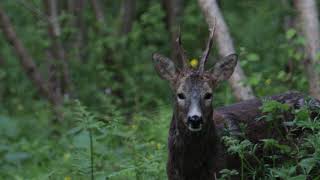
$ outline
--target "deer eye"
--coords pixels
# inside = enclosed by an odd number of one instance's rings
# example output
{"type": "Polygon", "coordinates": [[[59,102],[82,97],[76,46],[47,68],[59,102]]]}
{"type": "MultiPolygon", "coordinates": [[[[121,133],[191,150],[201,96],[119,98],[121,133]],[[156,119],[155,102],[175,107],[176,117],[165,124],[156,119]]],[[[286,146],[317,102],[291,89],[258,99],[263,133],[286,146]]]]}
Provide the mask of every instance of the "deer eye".
{"type": "Polygon", "coordinates": [[[206,93],[204,97],[204,99],[208,100],[212,98],[212,93],[206,93]]]}
{"type": "Polygon", "coordinates": [[[178,99],[183,100],[186,98],[184,94],[182,93],[178,93],[177,95],[178,99]]]}

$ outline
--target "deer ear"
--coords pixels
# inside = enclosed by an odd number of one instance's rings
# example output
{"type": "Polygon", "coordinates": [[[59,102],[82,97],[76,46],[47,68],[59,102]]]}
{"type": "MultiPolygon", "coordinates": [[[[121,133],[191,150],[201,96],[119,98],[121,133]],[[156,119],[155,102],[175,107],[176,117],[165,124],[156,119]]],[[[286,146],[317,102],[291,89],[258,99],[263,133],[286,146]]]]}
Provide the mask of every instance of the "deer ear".
{"type": "Polygon", "coordinates": [[[231,54],[218,61],[212,69],[210,70],[211,76],[215,81],[219,81],[226,80],[231,76],[236,66],[238,58],[237,54],[231,54]]]}
{"type": "Polygon", "coordinates": [[[155,53],[152,56],[153,61],[155,69],[161,78],[171,81],[175,78],[177,74],[175,66],[171,59],[168,58],[159,54],[155,53]]]}

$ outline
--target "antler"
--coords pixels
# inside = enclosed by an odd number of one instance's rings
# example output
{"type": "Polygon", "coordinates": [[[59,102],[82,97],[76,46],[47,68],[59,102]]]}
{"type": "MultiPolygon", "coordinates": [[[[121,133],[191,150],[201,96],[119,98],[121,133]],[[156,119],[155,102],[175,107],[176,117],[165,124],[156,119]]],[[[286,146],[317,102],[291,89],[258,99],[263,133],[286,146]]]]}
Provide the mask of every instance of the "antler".
{"type": "Polygon", "coordinates": [[[210,51],[213,44],[213,40],[214,32],[214,28],[213,30],[211,29],[210,28],[210,33],[206,47],[206,48],[203,53],[200,61],[199,68],[199,72],[202,72],[200,73],[204,72],[204,66],[209,56],[210,51]]]}
{"type": "Polygon", "coordinates": [[[184,69],[188,69],[188,59],[184,49],[181,42],[181,32],[179,29],[179,33],[178,36],[176,40],[178,51],[179,54],[182,59],[183,70],[184,69]]]}

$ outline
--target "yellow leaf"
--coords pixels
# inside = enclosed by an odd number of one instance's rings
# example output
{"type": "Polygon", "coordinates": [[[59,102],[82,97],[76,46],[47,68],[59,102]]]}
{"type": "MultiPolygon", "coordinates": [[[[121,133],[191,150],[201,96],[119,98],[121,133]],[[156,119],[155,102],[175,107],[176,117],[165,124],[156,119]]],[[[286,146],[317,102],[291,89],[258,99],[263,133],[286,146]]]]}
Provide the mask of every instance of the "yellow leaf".
{"type": "Polygon", "coordinates": [[[73,179],[69,176],[67,176],[63,178],[65,179],[63,180],[71,180],[73,179]]]}
{"type": "Polygon", "coordinates": [[[71,155],[70,153],[65,153],[63,157],[64,161],[66,161],[70,159],[71,155]]]}
{"type": "Polygon", "coordinates": [[[199,63],[197,59],[193,58],[195,59],[190,60],[190,66],[193,68],[197,68],[199,63]]]}
{"type": "Polygon", "coordinates": [[[265,82],[266,85],[270,85],[272,81],[271,79],[267,79],[265,82]]]}

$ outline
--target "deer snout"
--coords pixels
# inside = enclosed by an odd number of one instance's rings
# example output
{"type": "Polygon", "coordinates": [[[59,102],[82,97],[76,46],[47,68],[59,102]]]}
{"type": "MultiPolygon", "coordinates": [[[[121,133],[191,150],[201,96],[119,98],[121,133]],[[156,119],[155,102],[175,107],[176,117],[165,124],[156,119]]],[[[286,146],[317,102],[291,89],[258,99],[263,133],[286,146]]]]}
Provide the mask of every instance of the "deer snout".
{"type": "Polygon", "coordinates": [[[201,111],[199,103],[198,103],[194,101],[191,104],[187,117],[187,125],[189,130],[192,131],[200,131],[202,128],[203,120],[202,115],[202,111],[201,111]]]}
{"type": "Polygon", "coordinates": [[[193,115],[195,116],[188,117],[188,123],[194,126],[197,126],[203,123],[202,117],[201,116],[193,115]]]}
{"type": "Polygon", "coordinates": [[[189,130],[194,131],[200,131],[202,127],[203,121],[202,117],[197,115],[192,115],[194,116],[189,116],[187,120],[189,130]]]}

